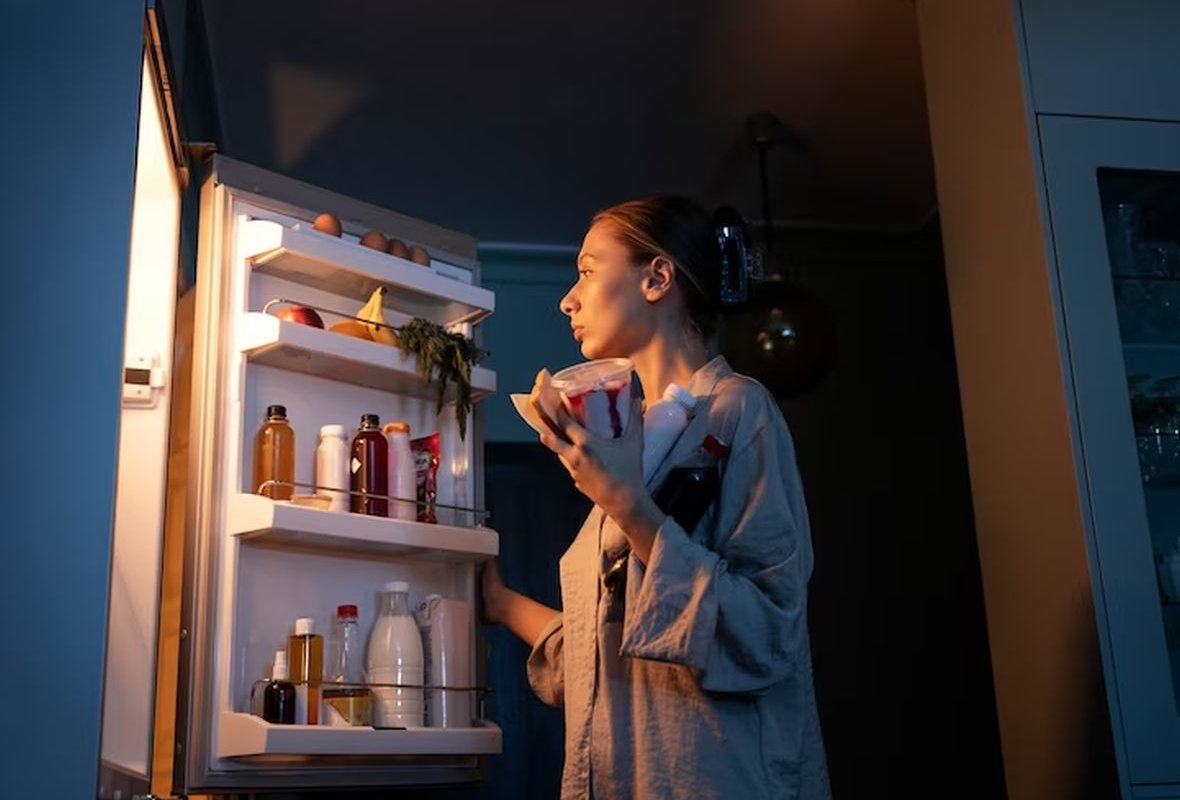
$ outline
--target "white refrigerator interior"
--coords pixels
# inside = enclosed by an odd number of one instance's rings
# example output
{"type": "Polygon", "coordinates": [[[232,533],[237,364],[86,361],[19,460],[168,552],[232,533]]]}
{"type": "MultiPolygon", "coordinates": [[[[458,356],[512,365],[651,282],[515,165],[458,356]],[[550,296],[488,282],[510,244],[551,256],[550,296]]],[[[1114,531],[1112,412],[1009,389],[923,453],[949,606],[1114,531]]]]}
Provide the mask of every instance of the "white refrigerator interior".
{"type": "MultiPolygon", "coordinates": [[[[480,687],[466,686],[474,717],[463,726],[387,729],[271,724],[252,714],[251,689],[270,675],[275,651],[284,648],[297,617],[311,617],[324,640],[325,671],[329,668],[331,634],[337,605],[356,605],[362,643],[375,621],[379,589],[390,580],[408,581],[412,608],[432,594],[475,606],[477,565],[498,553],[498,534],[483,524],[480,431],[472,413],[461,439],[453,386],[441,412],[437,411],[436,388],[417,377],[414,360],[394,347],[280,319],[274,313],[290,302],[317,308],[326,326],[357,312],[377,286],[386,286],[385,315],[392,326],[419,316],[469,336],[494,307],[494,296],[479,286],[473,241],[468,255],[447,251],[446,231],[274,175],[218,157],[202,193],[202,230],[195,309],[185,533],[188,558],[184,572],[176,735],[185,739],[175,772],[186,790],[320,787],[463,781],[478,777],[480,756],[500,752],[500,728],[479,718],[480,687]],[[350,441],[364,413],[409,424],[412,438],[440,434],[437,524],[315,509],[260,496],[253,485],[254,438],[270,405],[284,405],[295,439],[295,492],[313,492],[318,434],[323,425],[343,425],[350,441]],[[358,245],[357,234],[369,227],[427,246],[436,260],[428,268],[358,245]],[[345,235],[339,239],[313,229],[309,221],[322,211],[333,211],[345,221],[345,235]],[[266,196],[264,184],[286,197],[266,196]]],[[[472,683],[481,674],[473,628],[463,642],[467,668],[454,671],[472,683]]],[[[478,366],[472,370],[473,403],[495,391],[495,374],[478,366]]]]}

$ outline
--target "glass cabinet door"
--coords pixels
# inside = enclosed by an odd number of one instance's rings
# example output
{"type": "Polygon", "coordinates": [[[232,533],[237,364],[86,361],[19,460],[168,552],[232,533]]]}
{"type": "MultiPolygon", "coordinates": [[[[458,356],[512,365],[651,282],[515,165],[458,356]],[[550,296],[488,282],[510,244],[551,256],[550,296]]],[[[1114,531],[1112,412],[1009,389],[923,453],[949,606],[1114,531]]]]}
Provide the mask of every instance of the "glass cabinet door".
{"type": "Polygon", "coordinates": [[[1066,353],[1076,392],[1077,450],[1089,507],[1090,552],[1098,620],[1103,628],[1104,661],[1117,738],[1123,745],[1132,784],[1180,784],[1180,125],[1043,116],[1039,121],[1062,305],[1066,353]]]}
{"type": "Polygon", "coordinates": [[[1117,317],[1122,346],[1130,409],[1135,436],[1163,627],[1172,679],[1172,701],[1180,711],[1180,173],[1102,168],[1096,171],[1117,317]]]}

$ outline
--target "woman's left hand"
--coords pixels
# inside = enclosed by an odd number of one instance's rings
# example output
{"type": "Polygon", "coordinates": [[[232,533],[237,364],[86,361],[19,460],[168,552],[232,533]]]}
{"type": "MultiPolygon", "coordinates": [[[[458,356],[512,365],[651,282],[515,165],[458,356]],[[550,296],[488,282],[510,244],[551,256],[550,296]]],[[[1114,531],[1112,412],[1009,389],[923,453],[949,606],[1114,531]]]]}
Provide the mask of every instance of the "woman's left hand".
{"type": "Polygon", "coordinates": [[[557,455],[573,479],[577,489],[597,505],[621,527],[631,540],[632,546],[645,561],[650,542],[662,521],[662,516],[645,490],[642,471],[643,437],[642,406],[638,400],[633,400],[628,425],[620,439],[608,439],[591,434],[574,419],[564,407],[560,409],[558,422],[569,442],[548,431],[539,440],[557,455]]]}

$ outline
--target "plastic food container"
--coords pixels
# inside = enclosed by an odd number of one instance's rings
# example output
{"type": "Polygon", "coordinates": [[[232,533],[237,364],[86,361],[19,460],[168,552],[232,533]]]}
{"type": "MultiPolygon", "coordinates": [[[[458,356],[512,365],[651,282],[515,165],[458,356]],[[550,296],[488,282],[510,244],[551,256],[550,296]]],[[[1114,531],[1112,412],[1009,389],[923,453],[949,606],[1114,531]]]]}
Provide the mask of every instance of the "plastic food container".
{"type": "Polygon", "coordinates": [[[631,383],[632,363],[626,357],[590,361],[565,368],[552,376],[551,384],[560,394],[565,407],[578,423],[595,435],[607,438],[619,438],[627,428],[631,402],[631,383]]]}

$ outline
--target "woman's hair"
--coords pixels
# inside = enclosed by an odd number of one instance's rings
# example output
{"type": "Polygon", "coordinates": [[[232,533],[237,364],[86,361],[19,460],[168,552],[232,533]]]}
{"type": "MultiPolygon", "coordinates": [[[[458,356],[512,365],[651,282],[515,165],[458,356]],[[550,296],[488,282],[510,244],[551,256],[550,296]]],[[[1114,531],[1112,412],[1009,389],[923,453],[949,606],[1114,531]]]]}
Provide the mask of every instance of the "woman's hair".
{"type": "Polygon", "coordinates": [[[645,262],[660,256],[668,258],[676,267],[675,279],[680,288],[691,324],[703,337],[708,338],[715,329],[720,308],[721,254],[715,226],[711,215],[697,203],[687,198],[668,195],[658,195],[619,204],[598,212],[591,223],[610,222],[620,239],[629,249],[637,262],[645,262]]]}

